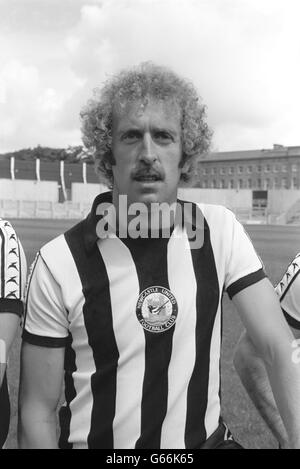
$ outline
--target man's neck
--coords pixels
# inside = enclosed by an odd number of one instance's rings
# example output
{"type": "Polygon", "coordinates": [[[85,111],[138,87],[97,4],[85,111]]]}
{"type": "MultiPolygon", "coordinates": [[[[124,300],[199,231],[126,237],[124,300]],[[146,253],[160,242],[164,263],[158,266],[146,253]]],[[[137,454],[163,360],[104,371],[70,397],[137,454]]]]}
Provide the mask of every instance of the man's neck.
{"type": "Polygon", "coordinates": [[[175,199],[172,203],[168,202],[160,203],[157,202],[148,204],[139,202],[129,203],[126,195],[115,196],[113,195],[113,203],[116,214],[118,232],[125,235],[126,232],[130,237],[132,233],[135,238],[139,232],[141,237],[160,237],[161,233],[171,231],[175,223],[177,210],[177,200],[175,199]]]}

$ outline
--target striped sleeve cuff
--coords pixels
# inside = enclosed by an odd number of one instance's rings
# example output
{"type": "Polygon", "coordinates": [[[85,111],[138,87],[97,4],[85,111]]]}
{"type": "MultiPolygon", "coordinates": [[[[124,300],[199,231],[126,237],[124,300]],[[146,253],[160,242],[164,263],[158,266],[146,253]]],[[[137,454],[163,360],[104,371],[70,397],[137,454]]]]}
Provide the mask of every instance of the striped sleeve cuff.
{"type": "Polygon", "coordinates": [[[23,314],[23,303],[20,299],[1,298],[0,301],[0,314],[3,313],[12,313],[17,315],[21,317],[23,314]]]}
{"type": "Polygon", "coordinates": [[[28,343],[32,345],[49,348],[62,348],[66,346],[67,344],[68,337],[60,338],[49,337],[36,335],[30,333],[24,329],[22,335],[22,337],[23,341],[28,343]]]}
{"type": "Polygon", "coordinates": [[[227,292],[231,300],[237,293],[238,293],[248,287],[256,283],[265,278],[266,278],[266,274],[262,268],[257,271],[247,275],[239,279],[232,284],[227,288],[227,292]]]}
{"type": "Polygon", "coordinates": [[[291,316],[282,308],[282,311],[289,326],[297,330],[300,330],[300,321],[297,320],[291,316]]]}

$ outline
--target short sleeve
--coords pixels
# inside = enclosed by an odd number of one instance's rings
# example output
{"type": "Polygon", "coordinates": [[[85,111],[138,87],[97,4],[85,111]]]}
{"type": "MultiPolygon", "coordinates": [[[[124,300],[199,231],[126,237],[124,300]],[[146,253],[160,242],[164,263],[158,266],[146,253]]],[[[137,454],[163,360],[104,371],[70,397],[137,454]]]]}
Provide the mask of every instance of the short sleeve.
{"type": "Polygon", "coordinates": [[[300,254],[299,252],[290,264],[281,280],[276,287],[276,293],[278,294],[283,312],[289,325],[294,328],[300,330],[300,254]]]}
{"type": "Polygon", "coordinates": [[[0,313],[12,313],[21,316],[23,312],[23,308],[24,294],[26,282],[27,268],[25,255],[22,246],[12,225],[7,221],[0,219],[0,313]]]}
{"type": "Polygon", "coordinates": [[[27,290],[26,306],[24,323],[22,336],[23,340],[33,345],[56,348],[56,347],[65,347],[68,336],[68,319],[67,312],[63,303],[60,285],[56,281],[50,271],[41,254],[39,253],[32,267],[27,290]]]}
{"type": "Polygon", "coordinates": [[[237,220],[233,213],[229,211],[231,219],[228,240],[229,255],[228,257],[225,276],[225,288],[230,298],[232,297],[244,289],[256,283],[266,277],[266,276],[262,262],[255,249],[250,239],[243,226],[237,220]]]}

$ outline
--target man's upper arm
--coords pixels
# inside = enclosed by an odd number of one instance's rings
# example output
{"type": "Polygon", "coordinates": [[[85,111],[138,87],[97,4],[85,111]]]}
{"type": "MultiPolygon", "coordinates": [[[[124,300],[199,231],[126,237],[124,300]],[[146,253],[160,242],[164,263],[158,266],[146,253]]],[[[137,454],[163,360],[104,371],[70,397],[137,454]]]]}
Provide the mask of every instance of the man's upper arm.
{"type": "Polygon", "coordinates": [[[51,413],[56,410],[58,404],[62,393],[62,385],[64,361],[64,348],[46,348],[32,345],[23,341],[21,355],[21,375],[20,400],[23,410],[26,405],[30,404],[29,412],[32,412],[31,405],[33,405],[35,410],[41,410],[46,413],[51,413]]]}
{"type": "Polygon", "coordinates": [[[26,260],[22,246],[14,230],[9,222],[0,219],[0,313],[12,313],[21,316],[23,312],[23,304],[27,270],[26,260]]]}
{"type": "MultiPolygon", "coordinates": [[[[284,337],[291,343],[293,337],[281,311],[280,305],[276,294],[271,284],[268,279],[264,279],[258,282],[241,291],[233,297],[233,301],[238,311],[251,340],[257,348],[259,352],[263,354],[266,359],[273,355],[274,349],[280,347],[283,342],[284,337]]],[[[286,346],[287,342],[283,345],[286,346]]]]}
{"type": "Polygon", "coordinates": [[[286,271],[281,280],[276,287],[276,292],[280,300],[281,307],[284,315],[289,325],[294,332],[295,336],[299,337],[300,333],[300,254],[298,254],[293,260],[288,267],[286,271]]]}
{"type": "Polygon", "coordinates": [[[0,338],[2,342],[2,350],[0,361],[4,363],[7,359],[10,348],[15,336],[19,323],[19,318],[23,312],[23,304],[27,270],[25,255],[20,242],[14,230],[9,222],[0,219],[0,338]]]}
{"type": "Polygon", "coordinates": [[[229,226],[226,232],[226,258],[227,258],[225,270],[224,287],[231,299],[241,291],[265,278],[266,276],[262,262],[257,253],[250,239],[243,226],[237,220],[233,213],[227,210],[228,216],[229,226]]]}
{"type": "Polygon", "coordinates": [[[21,376],[20,401],[23,410],[24,403],[30,407],[33,403],[36,408],[40,405],[40,412],[52,412],[56,407],[61,394],[64,363],[65,348],[68,338],[68,320],[62,297],[61,286],[56,282],[40,252],[32,267],[30,278],[28,283],[24,323],[22,336],[23,340],[21,356],[21,376]]]}
{"type": "Polygon", "coordinates": [[[61,287],[57,282],[48,267],[46,262],[41,253],[39,253],[32,268],[31,274],[28,285],[26,303],[25,317],[22,337],[24,341],[32,345],[49,348],[62,348],[66,345],[69,333],[68,330],[68,314],[64,305],[61,287]]]}

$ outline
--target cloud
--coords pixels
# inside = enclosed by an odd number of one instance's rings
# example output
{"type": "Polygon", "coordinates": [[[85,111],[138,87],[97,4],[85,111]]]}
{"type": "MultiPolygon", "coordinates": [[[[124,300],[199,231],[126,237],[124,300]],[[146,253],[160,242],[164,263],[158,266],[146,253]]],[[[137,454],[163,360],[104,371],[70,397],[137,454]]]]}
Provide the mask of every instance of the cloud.
{"type": "Polygon", "coordinates": [[[28,114],[32,109],[32,105],[35,99],[36,91],[39,87],[39,75],[38,70],[34,67],[24,67],[18,62],[13,60],[6,64],[1,71],[0,76],[1,101],[0,112],[0,118],[3,125],[1,125],[0,134],[1,141],[8,142],[14,138],[15,134],[25,123],[27,128],[29,118],[28,114]]]}
{"type": "MultiPolygon", "coordinates": [[[[291,15],[286,15],[286,6],[283,2],[248,0],[240,1],[183,1],[179,0],[151,1],[132,1],[120,2],[103,1],[101,5],[86,5],[81,8],[80,20],[66,40],[66,45],[69,49],[72,70],[85,80],[85,92],[73,97],[73,101],[88,94],[88,90],[102,83],[105,78],[119,69],[147,60],[165,64],[193,80],[208,106],[209,121],[216,130],[216,136],[222,136],[219,143],[229,145],[231,140],[224,130],[237,127],[248,135],[251,128],[264,129],[259,133],[262,137],[266,127],[271,126],[280,118],[287,103],[292,101],[293,95],[287,88],[286,66],[299,76],[299,67],[293,59],[297,42],[290,32],[291,15]]],[[[297,7],[295,1],[291,0],[293,6],[297,7]]]]}
{"type": "MultiPolygon", "coordinates": [[[[35,0],[5,2],[14,13],[9,32],[15,49],[9,50],[9,41],[5,43],[6,51],[2,51],[5,88],[11,79],[5,78],[5,73],[13,74],[13,67],[8,57],[15,57],[20,67],[21,89],[26,90],[26,105],[20,104],[20,95],[25,95],[15,82],[15,89],[11,87],[4,108],[22,108],[17,117],[8,110],[12,124],[6,123],[11,144],[15,128],[19,129],[14,141],[20,144],[33,138],[34,130],[20,131],[19,124],[27,113],[37,116],[35,141],[39,138],[48,142],[51,134],[54,142],[79,143],[79,112],[95,87],[100,85],[117,70],[148,60],[167,65],[194,82],[207,106],[209,123],[215,130],[214,144],[221,149],[252,148],[271,145],[276,139],[285,144],[299,144],[297,120],[298,116],[300,65],[300,34],[298,24],[300,9],[299,0],[79,0],[35,0]],[[39,19],[38,25],[34,26],[29,12],[39,19]],[[19,32],[17,27],[22,17],[24,21],[19,32]],[[78,140],[67,142],[70,136],[78,140]],[[32,5],[26,11],[25,5],[32,5]]],[[[4,91],[0,88],[0,101],[4,99],[4,91]]]]}
{"type": "MultiPolygon", "coordinates": [[[[62,110],[64,102],[64,97],[58,94],[55,89],[44,87],[38,69],[32,66],[27,66],[16,60],[13,60],[5,64],[0,73],[0,117],[1,125],[0,132],[1,150],[17,148],[20,146],[34,146],[40,143],[52,145],[59,142],[64,145],[68,144],[63,135],[55,128],[55,124],[62,110]]],[[[68,135],[74,137],[74,132],[70,131],[68,135]]],[[[78,140],[78,131],[75,136],[78,140]]]]}

